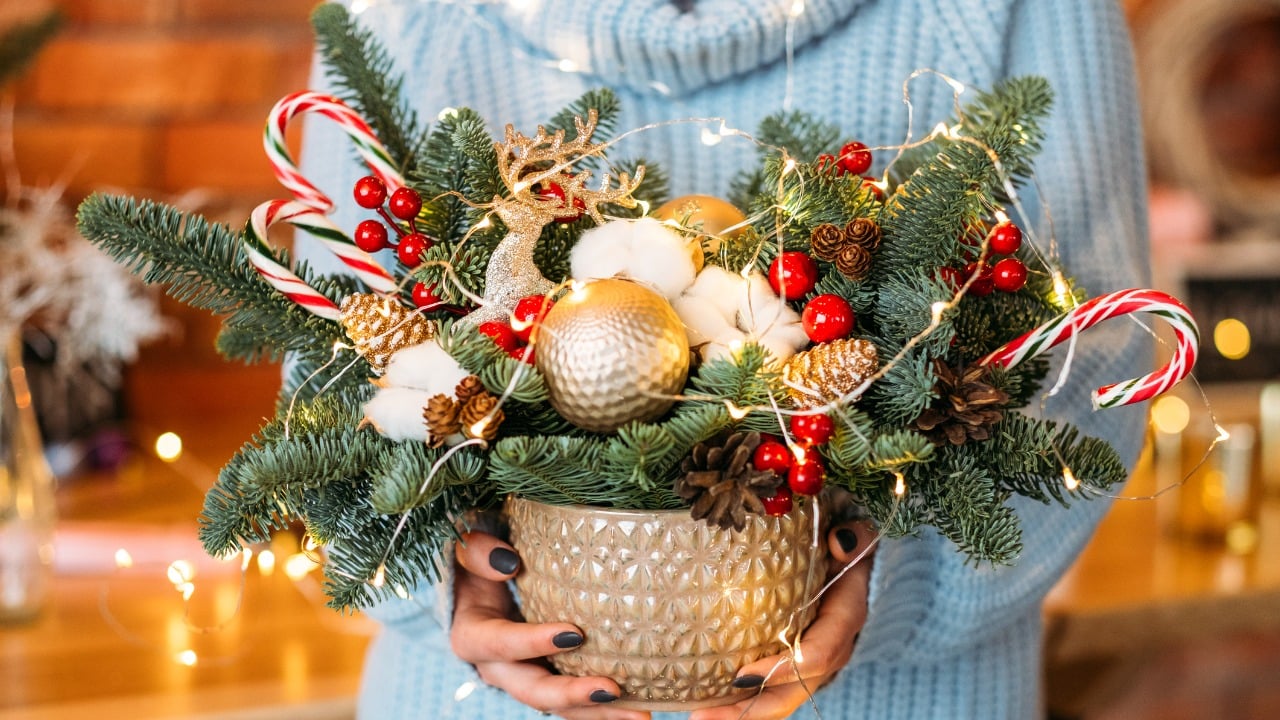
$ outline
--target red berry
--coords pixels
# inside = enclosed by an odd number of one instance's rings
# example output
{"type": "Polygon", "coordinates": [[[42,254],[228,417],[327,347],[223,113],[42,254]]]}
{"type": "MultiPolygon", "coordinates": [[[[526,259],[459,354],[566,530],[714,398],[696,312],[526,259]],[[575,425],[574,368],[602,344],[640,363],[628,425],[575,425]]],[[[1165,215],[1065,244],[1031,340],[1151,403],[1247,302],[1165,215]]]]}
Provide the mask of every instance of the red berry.
{"type": "Polygon", "coordinates": [[[811,299],[802,312],[803,328],[811,341],[819,343],[844,338],[852,332],[856,317],[849,303],[839,296],[832,294],[824,294],[811,299]]]}
{"type": "Polygon", "coordinates": [[[839,159],[840,166],[847,174],[862,175],[872,166],[872,156],[866,145],[860,142],[852,141],[841,147],[839,159]]]}
{"type": "Polygon", "coordinates": [[[435,285],[429,286],[423,283],[419,282],[413,286],[411,293],[412,300],[417,308],[440,305],[443,301],[435,292],[435,285]]]}
{"type": "Polygon", "coordinates": [[[788,251],[780,254],[770,265],[768,276],[769,283],[774,292],[788,300],[798,300],[811,292],[816,284],[818,276],[818,268],[816,262],[805,253],[797,251],[788,251]]]}
{"type": "Polygon", "coordinates": [[[986,296],[991,294],[994,289],[994,280],[992,272],[990,268],[984,265],[980,266],[977,262],[971,262],[966,266],[962,272],[966,281],[970,278],[976,275],[977,279],[969,286],[969,293],[976,296],[986,296]]]}
{"type": "Polygon", "coordinates": [[[390,213],[397,218],[407,221],[417,217],[422,207],[423,202],[420,193],[408,187],[400,187],[391,194],[388,206],[390,213]]]}
{"type": "Polygon", "coordinates": [[[936,274],[937,278],[947,284],[953,291],[958,289],[963,284],[964,278],[959,269],[949,266],[938,267],[936,274]]]}
{"type": "Polygon", "coordinates": [[[522,346],[513,329],[508,324],[495,321],[481,323],[477,328],[479,332],[490,337],[500,349],[509,352],[522,346]]]}
{"type": "Polygon", "coordinates": [[[378,220],[369,219],[360,222],[357,226],[354,235],[354,243],[361,249],[367,252],[372,253],[389,247],[387,227],[378,220]]]}
{"type": "Polygon", "coordinates": [[[791,416],[790,427],[792,434],[799,439],[813,445],[822,445],[828,442],[834,434],[834,423],[828,415],[819,413],[815,414],[804,414],[791,416]]]}
{"type": "Polygon", "coordinates": [[[787,484],[793,492],[804,495],[815,495],[821,491],[825,478],[825,468],[820,458],[816,453],[810,452],[804,461],[793,464],[788,473],[787,484]]]}
{"type": "Polygon", "coordinates": [[[865,190],[869,192],[879,200],[884,200],[885,196],[885,191],[879,179],[871,176],[863,176],[861,186],[865,190]]]}
{"type": "Polygon", "coordinates": [[[992,233],[990,241],[991,252],[1002,255],[1011,255],[1019,249],[1022,242],[1022,231],[1013,222],[1005,221],[997,224],[992,233]]]}
{"type": "Polygon", "coordinates": [[[828,154],[820,154],[815,161],[814,168],[816,174],[823,175],[834,173],[839,169],[839,164],[835,156],[828,154]]]}
{"type": "Polygon", "coordinates": [[[762,503],[767,514],[775,517],[784,515],[790,512],[793,507],[793,500],[791,488],[786,484],[781,484],[777,489],[773,496],[762,498],[762,503]]]}
{"type": "Polygon", "coordinates": [[[515,335],[522,341],[528,343],[540,322],[552,306],[552,301],[544,295],[531,295],[520,299],[513,310],[511,326],[515,335]]]}
{"type": "Polygon", "coordinates": [[[396,249],[397,255],[401,263],[409,267],[415,267],[421,263],[421,255],[434,244],[426,236],[419,233],[412,233],[402,238],[396,249]]]}
{"type": "MultiPolygon", "coordinates": [[[[558,207],[564,207],[567,195],[563,187],[559,184],[552,182],[546,182],[540,186],[539,193],[540,197],[559,200],[558,207]]],[[[573,208],[578,211],[575,215],[563,217],[557,217],[556,222],[566,224],[574,222],[581,218],[585,210],[585,204],[581,198],[575,197],[573,203],[573,208]]]]}
{"type": "Polygon", "coordinates": [[[1004,258],[995,264],[992,270],[992,281],[995,289],[1009,293],[1016,292],[1025,286],[1027,279],[1027,269],[1021,261],[1015,258],[1004,258]]]}
{"type": "Polygon", "coordinates": [[[535,364],[535,355],[536,349],[534,346],[522,345],[507,351],[512,358],[523,361],[531,365],[535,364]]]}
{"type": "Polygon", "coordinates": [[[387,189],[385,183],[376,176],[371,175],[359,179],[354,186],[353,193],[356,203],[365,209],[375,209],[381,207],[387,198],[387,189]]]}
{"type": "Polygon", "coordinates": [[[771,471],[778,475],[787,471],[791,465],[794,457],[786,445],[775,440],[766,440],[761,442],[754,452],[752,458],[753,466],[756,470],[765,471],[771,471]]]}

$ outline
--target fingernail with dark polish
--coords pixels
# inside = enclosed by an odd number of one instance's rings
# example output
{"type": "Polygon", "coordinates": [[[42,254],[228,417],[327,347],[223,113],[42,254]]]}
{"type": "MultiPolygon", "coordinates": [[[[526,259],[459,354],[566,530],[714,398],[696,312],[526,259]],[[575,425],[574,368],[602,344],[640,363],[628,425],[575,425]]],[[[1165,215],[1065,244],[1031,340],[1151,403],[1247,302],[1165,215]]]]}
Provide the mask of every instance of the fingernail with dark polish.
{"type": "Polygon", "coordinates": [[[489,563],[494,569],[503,574],[509,575],[516,571],[519,565],[519,557],[516,553],[509,549],[504,547],[495,547],[491,552],[489,556],[489,563]]]}
{"type": "Polygon", "coordinates": [[[836,540],[845,553],[849,553],[857,547],[858,543],[858,539],[856,534],[853,530],[846,528],[841,528],[835,531],[836,540]]]}
{"type": "Polygon", "coordinates": [[[592,692],[589,697],[592,702],[604,704],[612,702],[618,699],[617,695],[601,689],[599,689],[592,692]]]}
{"type": "Polygon", "coordinates": [[[751,688],[758,688],[764,683],[765,677],[758,675],[744,675],[734,679],[732,682],[733,687],[746,689],[751,688]]]}
{"type": "Polygon", "coordinates": [[[553,637],[553,643],[557,648],[564,649],[576,648],[582,644],[584,640],[583,636],[576,632],[570,631],[566,631],[558,634],[553,637]]]}

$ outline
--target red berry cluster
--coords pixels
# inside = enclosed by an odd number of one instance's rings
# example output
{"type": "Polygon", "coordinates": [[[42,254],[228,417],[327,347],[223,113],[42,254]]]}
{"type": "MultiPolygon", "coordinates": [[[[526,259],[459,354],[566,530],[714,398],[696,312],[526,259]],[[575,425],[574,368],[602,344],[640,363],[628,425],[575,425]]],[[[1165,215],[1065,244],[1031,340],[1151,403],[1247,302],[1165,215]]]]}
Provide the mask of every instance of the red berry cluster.
{"type": "MultiPolygon", "coordinates": [[[[986,296],[997,290],[1009,293],[1017,292],[1025,286],[1028,272],[1024,263],[1015,257],[1005,257],[992,264],[981,262],[970,262],[962,269],[944,267],[939,269],[938,276],[954,288],[958,288],[970,278],[976,277],[967,292],[976,296],[986,296]]],[[[1022,242],[1022,232],[1015,224],[1006,220],[997,224],[990,233],[989,247],[995,255],[1011,255],[1017,252],[1022,242]]],[[[972,235],[967,232],[962,237],[962,242],[970,243],[964,239],[972,235]]]]}
{"type": "MultiPolygon", "coordinates": [[[[854,311],[847,301],[835,294],[821,294],[811,299],[806,305],[802,314],[803,327],[812,342],[824,342],[847,337],[854,329],[856,318],[854,311]]],[[[772,262],[768,271],[768,281],[775,293],[789,301],[801,300],[815,289],[819,273],[818,265],[808,254],[798,251],[784,251],[772,262]]]]}
{"type": "Polygon", "coordinates": [[[787,482],[781,485],[774,496],[763,499],[767,514],[775,516],[786,514],[793,506],[793,494],[814,495],[820,492],[825,481],[826,469],[820,454],[811,449],[816,446],[826,444],[834,434],[834,423],[828,415],[820,413],[793,415],[790,421],[791,433],[799,444],[800,452],[795,452],[776,438],[769,436],[757,447],[752,456],[753,467],[760,471],[770,471],[780,476],[786,474],[787,482]]]}
{"type": "MultiPolygon", "coordinates": [[[[542,198],[559,200],[558,205],[563,208],[567,200],[567,194],[562,185],[553,181],[545,180],[538,184],[537,194],[542,198]]],[[[555,221],[562,224],[570,224],[580,219],[585,212],[586,208],[585,204],[581,198],[575,197],[573,201],[573,207],[577,214],[569,216],[557,217],[555,221]]]]}
{"type": "Polygon", "coordinates": [[[426,235],[417,231],[416,219],[424,203],[419,192],[407,187],[401,187],[390,193],[382,180],[372,175],[361,178],[355,183],[353,194],[357,204],[367,209],[376,210],[386,223],[373,219],[364,220],[357,225],[354,238],[355,244],[367,252],[375,252],[395,246],[397,256],[401,263],[408,267],[416,267],[421,261],[422,254],[432,247],[433,241],[426,235]],[[388,226],[396,231],[397,241],[393,243],[389,238],[388,226]],[[407,223],[408,229],[403,228],[398,220],[407,223]]]}
{"type": "Polygon", "coordinates": [[[838,156],[824,153],[818,156],[814,163],[814,170],[819,174],[833,174],[837,176],[853,175],[861,177],[863,187],[875,194],[878,198],[883,199],[883,192],[873,177],[864,175],[872,165],[872,153],[865,144],[857,141],[851,141],[844,144],[841,148],[838,156]]]}
{"type": "Polygon", "coordinates": [[[486,322],[479,325],[477,330],[491,338],[498,347],[514,358],[533,364],[535,360],[535,348],[530,344],[535,339],[537,328],[554,303],[551,299],[542,295],[531,295],[520,299],[512,312],[512,324],[495,321],[486,322]]]}

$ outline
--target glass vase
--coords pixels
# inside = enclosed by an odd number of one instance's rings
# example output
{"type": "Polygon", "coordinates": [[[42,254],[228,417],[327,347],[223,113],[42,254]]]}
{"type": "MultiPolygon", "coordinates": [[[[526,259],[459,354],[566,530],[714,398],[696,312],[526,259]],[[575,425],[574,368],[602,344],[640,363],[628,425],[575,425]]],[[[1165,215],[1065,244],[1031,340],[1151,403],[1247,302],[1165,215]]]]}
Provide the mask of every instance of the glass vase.
{"type": "Polygon", "coordinates": [[[37,615],[47,599],[52,583],[53,544],[56,514],[53,477],[46,461],[22,361],[22,345],[19,331],[0,332],[0,490],[0,623],[28,621],[37,615]]]}

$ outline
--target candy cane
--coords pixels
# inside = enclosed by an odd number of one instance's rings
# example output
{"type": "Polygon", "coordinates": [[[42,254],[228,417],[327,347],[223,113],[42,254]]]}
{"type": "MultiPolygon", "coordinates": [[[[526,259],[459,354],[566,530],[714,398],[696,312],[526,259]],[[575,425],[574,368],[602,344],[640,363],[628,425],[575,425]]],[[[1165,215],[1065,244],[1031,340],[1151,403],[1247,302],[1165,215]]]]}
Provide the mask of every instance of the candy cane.
{"type": "Polygon", "coordinates": [[[302,175],[293,160],[285,141],[285,131],[290,120],[301,113],[315,112],[337,123],[355,143],[358,151],[376,175],[393,190],[405,184],[387,152],[366,122],[339,99],[310,91],[303,91],[286,96],[271,109],[264,131],[263,144],[277,179],[296,197],[294,201],[276,200],[261,204],[253,212],[245,239],[247,255],[255,268],[266,281],[287,297],[318,316],[337,320],[337,307],[331,301],[274,260],[266,241],[269,228],[280,222],[288,222],[313,234],[360,279],[374,291],[385,294],[396,292],[397,284],[393,277],[366,252],[357,247],[326,215],[334,209],[333,201],[302,175]]]}
{"type": "Polygon", "coordinates": [[[296,201],[274,200],[260,204],[253,210],[250,220],[250,230],[262,247],[266,246],[267,231],[279,222],[285,222],[308,231],[322,242],[326,248],[346,264],[365,284],[378,293],[389,294],[396,291],[397,284],[369,254],[354,245],[330,219],[319,211],[296,201]]]}
{"type": "Polygon", "coordinates": [[[1190,372],[1195,362],[1198,350],[1199,330],[1189,310],[1176,298],[1158,291],[1147,289],[1128,289],[1093,298],[1051,321],[1008,343],[980,360],[979,364],[1012,367],[1026,359],[1040,354],[1080,332],[1113,317],[1138,312],[1149,313],[1163,318],[1172,325],[1176,338],[1177,346],[1173,357],[1162,368],[1141,377],[1098,388],[1093,393],[1093,408],[1108,408],[1147,400],[1172,388],[1190,372]]]}
{"type": "Polygon", "coordinates": [[[327,214],[333,210],[334,205],[331,199],[304,177],[294,162],[285,141],[285,131],[289,121],[297,115],[304,113],[316,113],[333,121],[341,127],[355,144],[359,153],[373,171],[388,187],[389,193],[406,184],[385,148],[365,121],[349,107],[337,98],[312,91],[300,91],[284,97],[272,108],[264,131],[263,144],[277,178],[301,203],[327,214]]]}

